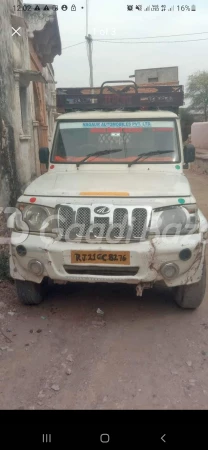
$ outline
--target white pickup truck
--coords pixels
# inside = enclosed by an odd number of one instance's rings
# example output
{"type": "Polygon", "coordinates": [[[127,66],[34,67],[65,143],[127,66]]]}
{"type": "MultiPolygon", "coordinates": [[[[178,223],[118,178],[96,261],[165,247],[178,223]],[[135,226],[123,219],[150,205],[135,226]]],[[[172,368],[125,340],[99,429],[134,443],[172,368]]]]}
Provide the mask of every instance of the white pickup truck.
{"type": "Polygon", "coordinates": [[[207,236],[207,221],[197,206],[188,181],[182,170],[196,157],[193,145],[183,146],[178,115],[166,109],[177,106],[173,94],[153,95],[135,92],[129,94],[127,89],[117,92],[111,90],[106,94],[89,96],[83,102],[81,94],[67,95],[67,90],[63,90],[61,99],[71,111],[58,117],[51,150],[40,148],[40,162],[48,164],[48,172],[32,182],[18,200],[16,212],[8,218],[8,227],[12,229],[10,263],[11,276],[15,279],[19,300],[25,304],[38,304],[43,300],[48,281],[56,283],[77,282],[104,283],[126,283],[135,285],[137,295],[142,295],[143,289],[159,284],[165,286],[173,291],[176,303],[183,308],[195,309],[200,305],[204,297],[206,285],[205,247],[207,236]],[[143,107],[146,101],[151,107],[143,107]]]}

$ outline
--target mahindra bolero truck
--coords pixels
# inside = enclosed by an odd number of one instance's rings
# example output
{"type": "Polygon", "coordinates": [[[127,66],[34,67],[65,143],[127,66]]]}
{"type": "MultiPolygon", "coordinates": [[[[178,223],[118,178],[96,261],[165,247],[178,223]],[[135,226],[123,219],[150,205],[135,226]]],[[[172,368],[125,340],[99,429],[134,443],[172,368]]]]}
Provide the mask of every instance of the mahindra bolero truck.
{"type": "Polygon", "coordinates": [[[195,157],[195,148],[190,144],[183,146],[178,109],[183,103],[183,86],[163,86],[141,89],[133,82],[104,82],[99,92],[80,89],[57,89],[57,106],[65,112],[58,116],[51,148],[39,148],[40,162],[47,165],[48,171],[30,184],[18,200],[15,212],[8,218],[8,226],[11,230],[10,261],[11,275],[15,281],[19,300],[25,304],[37,306],[43,299],[48,283],[123,283],[135,285],[135,293],[141,297],[144,289],[161,285],[171,290],[178,305],[182,308],[195,309],[201,304],[205,293],[206,281],[205,248],[207,236],[207,221],[198,207],[185,174],[188,167],[195,157]]]}

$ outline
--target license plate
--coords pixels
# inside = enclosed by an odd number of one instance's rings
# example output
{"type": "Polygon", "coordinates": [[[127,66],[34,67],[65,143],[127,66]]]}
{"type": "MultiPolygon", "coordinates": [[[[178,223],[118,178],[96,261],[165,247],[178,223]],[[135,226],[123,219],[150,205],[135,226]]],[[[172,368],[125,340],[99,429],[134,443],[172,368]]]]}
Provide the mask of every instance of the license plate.
{"type": "Polygon", "coordinates": [[[93,252],[85,251],[71,251],[71,263],[74,264],[87,264],[91,265],[95,264],[118,265],[130,265],[130,252],[125,252],[97,251],[93,252]]]}

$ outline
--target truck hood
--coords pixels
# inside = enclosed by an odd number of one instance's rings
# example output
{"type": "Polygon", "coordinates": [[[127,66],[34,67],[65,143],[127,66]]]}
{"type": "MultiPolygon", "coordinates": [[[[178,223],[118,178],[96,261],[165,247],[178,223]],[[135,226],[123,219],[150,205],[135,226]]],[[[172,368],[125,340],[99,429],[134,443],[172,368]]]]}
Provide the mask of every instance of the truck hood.
{"type": "Polygon", "coordinates": [[[54,173],[48,172],[35,180],[25,190],[24,195],[30,196],[59,197],[63,196],[72,197],[76,197],[84,195],[95,195],[108,196],[109,193],[122,196],[122,192],[131,197],[158,197],[191,196],[191,191],[189,183],[183,173],[145,172],[146,173],[136,172],[131,172],[126,173],[120,172],[86,172],[82,171],[74,173],[70,172],[64,173],[54,173]]]}

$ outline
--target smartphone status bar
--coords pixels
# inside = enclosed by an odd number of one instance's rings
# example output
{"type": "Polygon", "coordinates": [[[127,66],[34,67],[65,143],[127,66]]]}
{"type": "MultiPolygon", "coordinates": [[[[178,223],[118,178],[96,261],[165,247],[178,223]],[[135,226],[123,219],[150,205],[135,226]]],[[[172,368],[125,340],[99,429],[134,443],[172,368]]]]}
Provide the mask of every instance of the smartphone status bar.
{"type": "Polygon", "coordinates": [[[185,12],[196,11],[196,5],[180,5],[174,6],[174,5],[170,7],[164,4],[162,5],[145,5],[139,4],[141,5],[127,5],[127,11],[130,12],[134,11],[145,12],[163,12],[167,11],[171,12],[177,11],[181,12],[185,12]]]}

